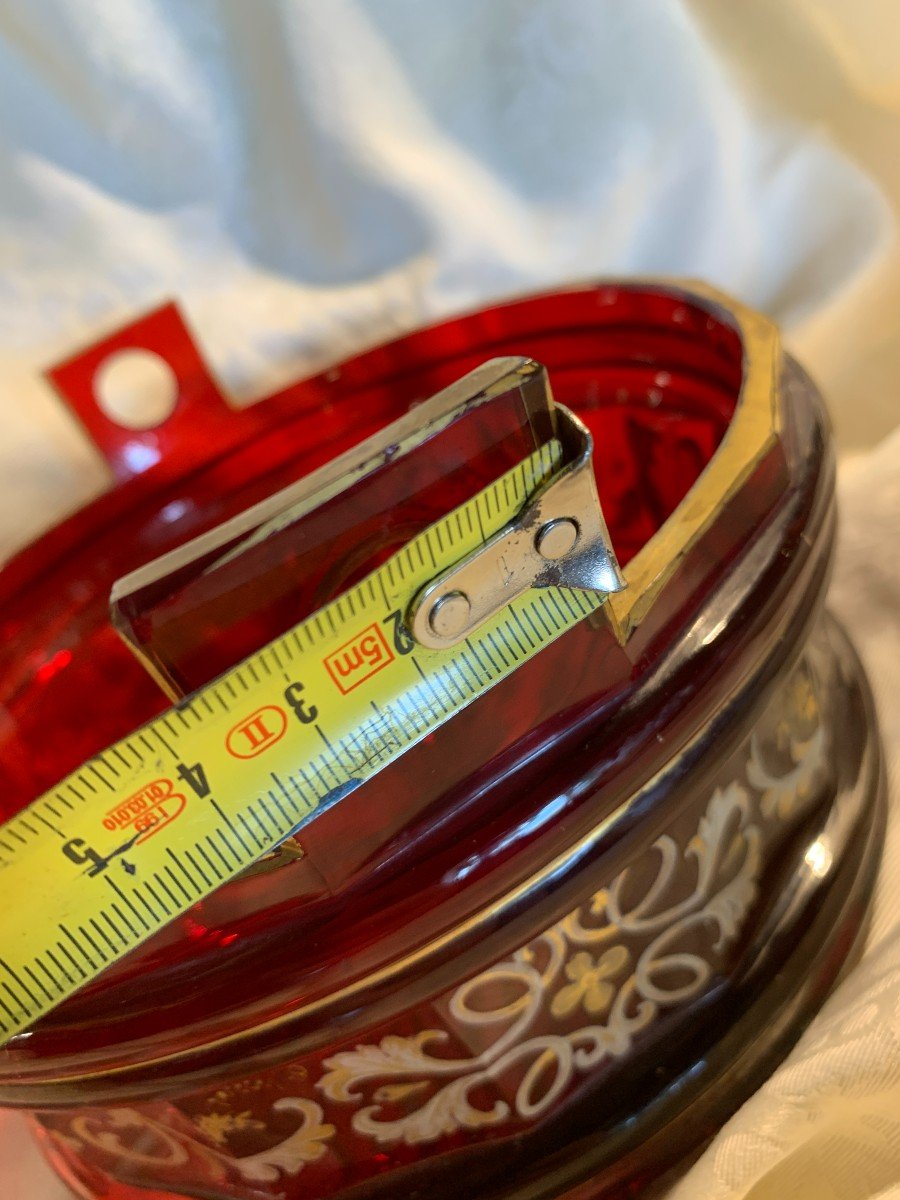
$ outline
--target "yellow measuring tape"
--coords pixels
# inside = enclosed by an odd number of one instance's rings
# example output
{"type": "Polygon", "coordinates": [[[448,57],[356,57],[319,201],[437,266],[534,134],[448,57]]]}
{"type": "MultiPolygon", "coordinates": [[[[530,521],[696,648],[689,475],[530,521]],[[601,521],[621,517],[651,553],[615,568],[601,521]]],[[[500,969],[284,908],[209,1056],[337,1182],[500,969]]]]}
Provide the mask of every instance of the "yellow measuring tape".
{"type": "Polygon", "coordinates": [[[497,534],[553,474],[563,454],[555,440],[420,535],[355,587],[197,693],[91,760],[0,828],[0,1043],[5,1042],[196,903],[274,849],[332,803],[339,801],[600,605],[603,596],[554,586],[525,592],[451,649],[429,650],[413,642],[403,622],[410,603],[425,585],[497,534]]]}

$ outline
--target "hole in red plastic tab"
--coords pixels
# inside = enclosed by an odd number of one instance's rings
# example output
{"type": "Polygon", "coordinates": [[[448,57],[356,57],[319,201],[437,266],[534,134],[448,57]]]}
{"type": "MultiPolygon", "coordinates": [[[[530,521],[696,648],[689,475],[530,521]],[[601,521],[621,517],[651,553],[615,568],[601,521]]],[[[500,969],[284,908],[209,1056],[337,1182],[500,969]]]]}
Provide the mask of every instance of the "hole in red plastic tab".
{"type": "Polygon", "coordinates": [[[125,428],[133,430],[147,430],[156,428],[172,415],[179,398],[179,386],[177,376],[163,357],[151,351],[134,349],[120,351],[106,359],[99,367],[94,378],[94,391],[100,408],[109,418],[125,428]]]}

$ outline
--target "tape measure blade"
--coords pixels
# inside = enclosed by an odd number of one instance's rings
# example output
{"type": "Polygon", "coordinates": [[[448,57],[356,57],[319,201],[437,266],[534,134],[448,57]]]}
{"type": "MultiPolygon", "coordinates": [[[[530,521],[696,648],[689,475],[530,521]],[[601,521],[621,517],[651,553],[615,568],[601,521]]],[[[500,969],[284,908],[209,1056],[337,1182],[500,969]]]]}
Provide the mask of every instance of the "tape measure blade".
{"type": "Polygon", "coordinates": [[[523,594],[453,650],[425,650],[411,641],[402,621],[410,600],[430,578],[470,552],[512,519],[560,462],[559,442],[547,446],[419,536],[360,584],[205,688],[81,767],[0,830],[0,1034],[6,1042],[157,932],[352,792],[599,606],[600,596],[553,588],[523,594]]]}

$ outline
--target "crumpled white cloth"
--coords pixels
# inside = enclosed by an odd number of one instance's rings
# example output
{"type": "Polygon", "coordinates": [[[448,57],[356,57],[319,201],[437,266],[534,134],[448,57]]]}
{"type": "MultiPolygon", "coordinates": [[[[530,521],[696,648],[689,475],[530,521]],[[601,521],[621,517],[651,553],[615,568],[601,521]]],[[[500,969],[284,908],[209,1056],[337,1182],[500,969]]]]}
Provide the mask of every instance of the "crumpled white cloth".
{"type": "MultiPolygon", "coordinates": [[[[900,745],[900,565],[900,436],[888,437],[898,422],[900,283],[900,29],[893,0],[758,0],[751,6],[700,0],[460,0],[437,5],[411,0],[4,0],[0,22],[0,557],[105,486],[108,472],[40,377],[45,366],[172,295],[180,301],[216,373],[242,403],[378,339],[493,297],[594,274],[667,273],[704,277],[775,317],[830,399],[842,452],[843,526],[832,603],[850,625],[876,687],[894,783],[900,745]]],[[[744,1107],[672,1193],[676,1200],[900,1200],[900,830],[893,820],[867,954],[771,1081],[744,1107]]],[[[8,1116],[0,1119],[0,1195],[11,1200],[49,1200],[62,1195],[8,1116]]]]}

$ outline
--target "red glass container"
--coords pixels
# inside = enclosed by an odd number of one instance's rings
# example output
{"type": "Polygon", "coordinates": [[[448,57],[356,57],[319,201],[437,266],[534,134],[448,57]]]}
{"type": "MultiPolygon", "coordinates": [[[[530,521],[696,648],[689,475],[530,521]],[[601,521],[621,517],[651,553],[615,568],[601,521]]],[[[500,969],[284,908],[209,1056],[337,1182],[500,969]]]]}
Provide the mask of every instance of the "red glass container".
{"type": "MultiPolygon", "coordinates": [[[[10,562],[0,575],[0,794],[7,816],[167,703],[111,627],[106,606],[113,581],[299,479],[488,358],[523,354],[546,365],[554,392],[594,433],[597,485],[626,589],[304,831],[305,858],[282,854],[215,893],[0,1052],[0,1102],[29,1109],[51,1162],[82,1196],[121,1200],[317,1200],[321,1198],[630,1196],[712,1133],[786,1051],[827,991],[859,931],[876,862],[883,803],[879,750],[870,698],[852,649],[822,606],[834,535],[834,471],[827,424],[815,387],[781,350],[771,323],[703,287],[644,283],[584,287],[509,303],[401,338],[237,413],[217,392],[175,310],[164,309],[54,371],[54,380],[116,470],[116,487],[10,562]],[[176,412],[156,430],[117,428],[97,407],[93,382],[108,356],[132,347],[162,355],[180,383],[176,412]]],[[[309,610],[540,441],[541,428],[512,403],[492,430],[460,432],[454,461],[422,453],[426,480],[385,472],[383,504],[335,528],[326,561],[303,566],[298,604],[309,610]]],[[[168,656],[179,668],[169,687],[193,687],[303,615],[268,588],[224,638],[221,621],[192,627],[168,656]]]]}

